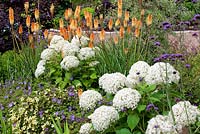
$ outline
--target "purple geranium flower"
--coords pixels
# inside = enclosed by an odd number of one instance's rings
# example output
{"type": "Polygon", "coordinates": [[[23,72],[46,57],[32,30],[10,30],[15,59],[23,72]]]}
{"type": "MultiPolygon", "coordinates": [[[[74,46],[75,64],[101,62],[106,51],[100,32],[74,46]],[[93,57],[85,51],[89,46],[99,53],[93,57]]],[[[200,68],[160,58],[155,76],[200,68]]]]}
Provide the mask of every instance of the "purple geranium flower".
{"type": "Polygon", "coordinates": [[[14,106],[14,102],[13,101],[9,103],[8,106],[10,108],[14,106]]]}

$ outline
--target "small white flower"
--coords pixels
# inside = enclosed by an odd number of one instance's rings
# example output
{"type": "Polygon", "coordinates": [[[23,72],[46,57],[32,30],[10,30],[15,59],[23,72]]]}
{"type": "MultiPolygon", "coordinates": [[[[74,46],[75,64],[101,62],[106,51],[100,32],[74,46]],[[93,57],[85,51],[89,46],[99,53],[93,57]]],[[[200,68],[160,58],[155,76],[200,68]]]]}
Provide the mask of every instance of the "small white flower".
{"type": "Polygon", "coordinates": [[[89,38],[84,36],[83,36],[79,39],[77,35],[73,37],[71,41],[71,42],[73,45],[77,45],[79,47],[83,46],[87,46],[88,44],[89,38]]]}
{"type": "Polygon", "coordinates": [[[40,66],[36,68],[38,69],[35,70],[35,77],[37,78],[45,72],[45,67],[44,66],[40,66]]]}
{"type": "Polygon", "coordinates": [[[118,72],[117,73],[113,73],[109,74],[107,73],[100,77],[99,80],[99,85],[103,90],[104,88],[105,92],[114,94],[119,90],[123,88],[127,85],[127,81],[126,76],[118,72]]]}
{"type": "Polygon", "coordinates": [[[58,35],[54,35],[52,38],[51,43],[50,41],[50,45],[56,44],[60,41],[64,40],[64,38],[63,37],[58,35]]]}
{"type": "Polygon", "coordinates": [[[175,82],[173,83],[178,83],[180,78],[179,73],[178,71],[174,69],[175,68],[168,63],[161,62],[157,62],[159,63],[155,63],[153,66],[152,65],[149,69],[146,76],[145,75],[145,80],[147,83],[148,84],[155,84],[170,83],[175,82]]]}
{"type": "Polygon", "coordinates": [[[82,125],[79,131],[79,134],[90,134],[93,130],[92,124],[90,123],[86,123],[82,125]]]}
{"type": "Polygon", "coordinates": [[[88,91],[84,91],[80,97],[79,103],[80,107],[84,109],[85,110],[96,108],[95,107],[98,101],[102,100],[102,97],[100,93],[94,90],[86,90],[88,91]]]}
{"type": "Polygon", "coordinates": [[[44,49],[41,54],[41,59],[44,60],[49,60],[54,57],[55,57],[56,53],[57,52],[53,49],[47,48],[48,49],[44,49]]]}
{"type": "Polygon", "coordinates": [[[149,120],[148,123],[147,129],[145,133],[146,134],[179,134],[176,129],[176,128],[173,124],[173,123],[168,120],[168,116],[157,115],[157,116],[149,120]]]}
{"type": "Polygon", "coordinates": [[[75,54],[79,52],[80,48],[76,45],[74,45],[70,43],[67,43],[63,45],[62,50],[61,49],[62,55],[63,57],[68,56],[75,56],[75,54]]]}
{"type": "Polygon", "coordinates": [[[91,119],[94,129],[98,131],[103,131],[109,128],[110,125],[115,122],[119,119],[119,115],[117,111],[114,107],[110,106],[104,106],[104,105],[100,107],[95,110],[93,114],[92,114],[87,118],[91,119]]]}
{"type": "Polygon", "coordinates": [[[77,57],[73,56],[66,56],[62,61],[60,64],[62,66],[60,67],[68,71],[69,69],[78,67],[79,63],[79,61],[77,57]]]}
{"type": "Polygon", "coordinates": [[[140,100],[141,96],[139,92],[137,90],[129,88],[124,88],[120,90],[119,90],[114,97],[113,102],[113,107],[114,107],[120,111],[124,109],[125,108],[129,109],[130,107],[133,110],[137,107],[138,103],[140,100]]]}
{"type": "Polygon", "coordinates": [[[79,53],[78,56],[80,60],[87,60],[95,56],[95,53],[93,49],[88,47],[83,47],[85,48],[81,48],[79,53]]]}
{"type": "Polygon", "coordinates": [[[139,61],[137,62],[132,65],[130,71],[129,69],[129,73],[127,77],[128,85],[129,86],[127,87],[134,88],[134,86],[140,83],[147,74],[148,71],[150,67],[146,62],[143,61],[139,61]]]}
{"type": "Polygon", "coordinates": [[[195,123],[197,121],[197,117],[200,116],[200,110],[196,107],[198,106],[194,106],[188,101],[183,101],[179,102],[173,106],[172,107],[173,115],[172,114],[172,112],[169,112],[169,118],[173,123],[173,117],[171,117],[174,115],[175,121],[176,124],[178,125],[182,125],[183,127],[188,126],[195,123]]]}

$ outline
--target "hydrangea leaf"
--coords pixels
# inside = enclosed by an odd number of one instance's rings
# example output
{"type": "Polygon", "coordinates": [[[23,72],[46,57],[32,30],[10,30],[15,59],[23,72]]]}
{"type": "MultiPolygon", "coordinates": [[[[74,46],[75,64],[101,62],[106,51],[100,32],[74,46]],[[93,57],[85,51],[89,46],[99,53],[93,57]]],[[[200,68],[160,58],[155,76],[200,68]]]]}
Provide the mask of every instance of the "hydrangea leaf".
{"type": "Polygon", "coordinates": [[[137,113],[133,114],[128,115],[127,122],[128,125],[131,130],[131,131],[136,127],[139,122],[140,119],[137,113]]]}

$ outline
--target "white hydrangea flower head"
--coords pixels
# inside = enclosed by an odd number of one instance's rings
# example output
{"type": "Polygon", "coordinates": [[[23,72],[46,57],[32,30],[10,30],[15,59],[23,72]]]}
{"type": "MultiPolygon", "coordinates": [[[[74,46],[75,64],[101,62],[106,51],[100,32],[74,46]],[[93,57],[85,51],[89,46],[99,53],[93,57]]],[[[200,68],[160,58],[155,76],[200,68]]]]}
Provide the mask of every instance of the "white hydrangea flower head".
{"type": "Polygon", "coordinates": [[[38,66],[35,71],[35,77],[37,78],[45,72],[45,67],[43,66],[38,66]]]}
{"type": "Polygon", "coordinates": [[[129,73],[127,77],[128,85],[128,87],[132,88],[136,85],[140,83],[147,74],[148,71],[150,67],[150,65],[147,65],[149,64],[143,61],[139,61],[137,62],[132,65],[130,71],[129,69],[129,73]]]}
{"type": "Polygon", "coordinates": [[[37,65],[37,68],[41,66],[45,66],[46,64],[46,60],[40,60],[37,65]]]}
{"type": "Polygon", "coordinates": [[[68,56],[64,57],[64,58],[61,62],[61,64],[60,62],[61,68],[62,68],[68,71],[69,69],[78,67],[79,63],[79,61],[77,57],[73,56],[68,56]]]}
{"type": "Polygon", "coordinates": [[[99,86],[103,89],[104,89],[105,92],[109,93],[114,94],[119,90],[123,88],[127,85],[127,81],[126,76],[118,72],[109,74],[107,73],[100,77],[99,80],[99,86]]]}
{"type": "Polygon", "coordinates": [[[48,49],[44,49],[41,54],[41,56],[40,56],[42,60],[49,60],[54,57],[55,57],[56,53],[57,52],[53,49],[47,48],[48,49]]]}
{"type": "Polygon", "coordinates": [[[154,117],[148,121],[148,124],[145,134],[179,134],[176,129],[176,128],[173,124],[173,123],[168,120],[168,116],[156,115],[158,116],[154,117]]]}
{"type": "Polygon", "coordinates": [[[83,46],[87,46],[88,44],[89,38],[84,36],[82,36],[79,40],[79,37],[77,35],[73,37],[71,41],[71,42],[73,45],[77,45],[79,47],[83,46]]]}
{"type": "Polygon", "coordinates": [[[64,40],[64,38],[63,37],[58,35],[54,35],[51,40],[50,45],[55,44],[56,44],[60,41],[64,40]]]}
{"type": "Polygon", "coordinates": [[[89,66],[92,67],[97,65],[101,62],[97,61],[93,61],[89,63],[89,66]]]}
{"type": "Polygon", "coordinates": [[[92,120],[91,121],[95,130],[99,131],[103,131],[109,128],[110,125],[115,122],[119,119],[119,115],[117,111],[114,107],[110,106],[106,106],[104,105],[100,107],[95,110],[88,118],[92,120]]]}
{"type": "Polygon", "coordinates": [[[77,54],[79,52],[80,48],[76,45],[74,45],[68,42],[69,43],[64,44],[61,51],[62,53],[62,57],[64,58],[66,56],[75,56],[75,54],[77,54]]]}
{"type": "Polygon", "coordinates": [[[70,43],[68,41],[64,40],[64,38],[62,36],[54,35],[50,43],[49,49],[50,48],[54,49],[58,52],[60,52],[62,48],[64,45],[70,43]]]}
{"type": "Polygon", "coordinates": [[[102,100],[103,99],[100,93],[94,90],[86,90],[88,91],[84,91],[80,97],[79,102],[79,106],[85,110],[96,108],[95,107],[98,101],[102,100]]]}
{"type": "Polygon", "coordinates": [[[129,108],[133,110],[136,108],[141,98],[141,95],[137,90],[129,88],[124,88],[120,90],[115,94],[113,101],[113,108],[114,106],[117,110],[121,111],[125,108],[129,109],[129,108]]]}
{"type": "MultiPolygon", "coordinates": [[[[184,126],[182,127],[188,126],[195,123],[197,120],[198,116],[200,116],[200,110],[196,107],[198,106],[194,106],[188,101],[181,101],[179,102],[173,106],[172,105],[172,110],[174,115],[175,121],[176,124],[179,125],[184,126]]],[[[169,115],[169,119],[173,122],[172,112],[170,110],[169,115]]]]}
{"type": "Polygon", "coordinates": [[[175,82],[173,83],[178,83],[180,78],[179,73],[175,68],[168,63],[160,62],[155,63],[153,66],[152,65],[149,69],[146,76],[145,75],[145,80],[147,84],[157,84],[166,83],[170,83],[175,82]]]}
{"type": "Polygon", "coordinates": [[[95,56],[95,52],[92,48],[88,47],[83,47],[85,48],[81,48],[79,52],[78,56],[80,60],[87,60],[95,56]]]}
{"type": "Polygon", "coordinates": [[[86,123],[82,125],[79,131],[79,134],[89,134],[93,131],[93,127],[91,123],[86,123]]]}

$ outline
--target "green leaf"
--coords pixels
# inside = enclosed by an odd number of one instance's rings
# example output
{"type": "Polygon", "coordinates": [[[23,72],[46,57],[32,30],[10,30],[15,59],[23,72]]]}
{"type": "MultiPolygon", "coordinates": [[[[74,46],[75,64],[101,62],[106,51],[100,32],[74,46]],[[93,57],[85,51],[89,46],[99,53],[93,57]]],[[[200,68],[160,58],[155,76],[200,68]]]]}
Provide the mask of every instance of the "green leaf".
{"type": "Polygon", "coordinates": [[[136,127],[139,122],[140,119],[137,113],[133,114],[128,115],[127,122],[128,125],[131,130],[131,131],[136,127]]]}
{"type": "Polygon", "coordinates": [[[161,101],[157,98],[153,97],[149,97],[149,100],[153,102],[153,103],[155,102],[159,102],[161,101]]]}
{"type": "Polygon", "coordinates": [[[96,73],[92,73],[90,76],[91,79],[97,79],[97,77],[96,73]]]}
{"type": "Polygon", "coordinates": [[[140,113],[145,110],[146,106],[147,105],[138,105],[137,109],[139,113],[140,113]]]}
{"type": "Polygon", "coordinates": [[[125,128],[123,128],[119,130],[116,130],[116,134],[132,134],[129,129],[125,128]]]}
{"type": "Polygon", "coordinates": [[[156,85],[154,84],[155,85],[150,85],[146,88],[145,92],[149,93],[150,92],[154,91],[156,89],[156,85]]]}
{"type": "Polygon", "coordinates": [[[59,84],[62,80],[62,78],[60,77],[58,77],[55,82],[57,84],[59,84]]]}
{"type": "Polygon", "coordinates": [[[76,87],[81,87],[82,85],[81,81],[77,80],[75,80],[71,83],[76,87]]]}

